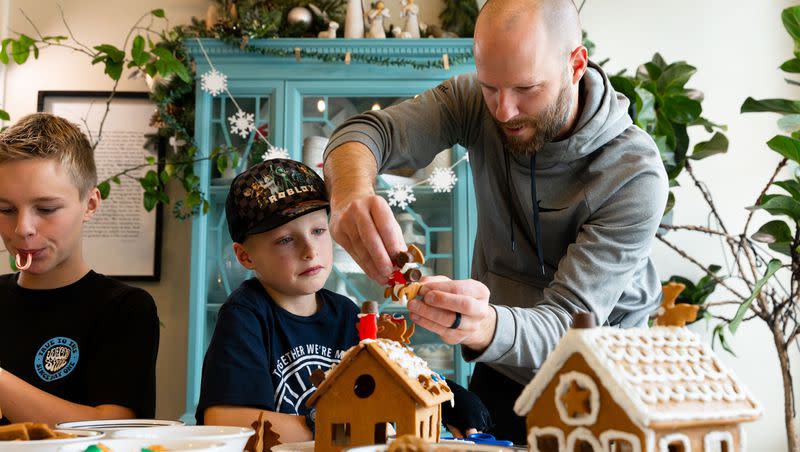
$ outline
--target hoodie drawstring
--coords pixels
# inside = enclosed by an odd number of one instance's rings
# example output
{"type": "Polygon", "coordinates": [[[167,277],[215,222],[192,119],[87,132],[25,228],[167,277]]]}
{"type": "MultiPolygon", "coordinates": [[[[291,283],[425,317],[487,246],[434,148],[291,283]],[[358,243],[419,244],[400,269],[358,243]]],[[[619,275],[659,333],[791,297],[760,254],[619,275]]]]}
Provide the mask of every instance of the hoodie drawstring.
{"type": "Polygon", "coordinates": [[[536,167],[536,152],[531,157],[530,161],[531,181],[531,192],[533,208],[533,219],[535,231],[536,251],[537,249],[538,261],[542,276],[546,275],[545,274],[541,236],[541,232],[540,215],[537,194],[536,179],[535,175],[536,167]]]}
{"type": "MultiPolygon", "coordinates": [[[[511,203],[512,196],[511,195],[510,164],[509,159],[509,152],[506,150],[504,150],[505,165],[505,169],[507,186],[507,198],[509,203],[511,203]]],[[[514,235],[513,219],[513,215],[510,208],[509,210],[509,225],[511,241],[512,252],[515,252],[516,247],[514,235]]]]}

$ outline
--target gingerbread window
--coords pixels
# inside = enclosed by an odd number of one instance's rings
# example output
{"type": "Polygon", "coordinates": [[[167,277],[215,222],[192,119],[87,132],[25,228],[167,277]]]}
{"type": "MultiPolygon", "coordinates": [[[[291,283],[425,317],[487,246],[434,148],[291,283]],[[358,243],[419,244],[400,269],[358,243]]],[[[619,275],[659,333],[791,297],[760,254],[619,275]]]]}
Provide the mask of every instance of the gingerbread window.
{"type": "Polygon", "coordinates": [[[600,441],[604,448],[603,451],[616,452],[642,452],[640,440],[635,434],[614,430],[607,430],[600,435],[600,441]]]}
{"type": "Polygon", "coordinates": [[[555,393],[555,404],[561,420],[565,424],[573,426],[592,425],[596,422],[600,406],[598,386],[590,376],[579,372],[572,371],[561,375],[555,393]]]}
{"type": "Polygon", "coordinates": [[[733,452],[733,435],[729,432],[712,431],[706,434],[704,438],[704,452],[733,452]]]}
{"type": "Polygon", "coordinates": [[[674,434],[670,434],[663,437],[659,440],[659,452],[691,452],[691,442],[688,436],[684,434],[676,433],[674,434]]]}
{"type": "Polygon", "coordinates": [[[563,430],[553,427],[532,427],[528,439],[528,443],[531,447],[531,452],[560,452],[565,450],[566,444],[563,430]]]}

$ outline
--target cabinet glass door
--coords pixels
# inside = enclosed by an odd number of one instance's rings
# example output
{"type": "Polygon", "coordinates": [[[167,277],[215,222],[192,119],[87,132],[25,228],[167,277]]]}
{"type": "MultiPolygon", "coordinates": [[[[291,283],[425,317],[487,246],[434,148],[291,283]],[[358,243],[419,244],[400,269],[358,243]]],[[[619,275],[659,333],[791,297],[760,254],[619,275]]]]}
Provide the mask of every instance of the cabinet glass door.
{"type": "MultiPolygon", "coordinates": [[[[449,167],[463,155],[462,149],[443,149],[430,166],[419,170],[397,170],[381,176],[377,188],[378,193],[388,199],[388,190],[395,185],[413,186],[414,201],[404,208],[392,207],[406,243],[415,245],[426,255],[426,262],[421,268],[423,275],[443,275],[452,278],[468,278],[462,265],[455,265],[459,261],[468,261],[467,248],[457,249],[455,236],[459,233],[466,234],[466,224],[459,224],[456,213],[460,207],[457,192],[465,189],[460,179],[453,192],[435,193],[426,182],[435,167],[449,167]]],[[[312,86],[303,86],[299,83],[289,85],[288,105],[295,105],[294,115],[286,116],[287,136],[301,150],[300,157],[306,164],[321,171],[323,153],[329,137],[340,124],[350,117],[364,111],[381,109],[403,101],[428,88],[424,82],[415,87],[370,87],[376,94],[365,93],[364,85],[344,83],[324,90],[326,94],[320,93],[312,86]]],[[[381,312],[408,316],[404,307],[384,297],[384,288],[368,278],[343,248],[334,245],[334,268],[326,288],[349,297],[358,304],[365,300],[375,300],[382,304],[381,312]]],[[[466,376],[461,376],[454,358],[458,352],[453,346],[442,343],[436,335],[418,327],[411,340],[416,353],[428,362],[431,367],[447,377],[465,382],[466,376]]],[[[459,178],[466,182],[467,176],[462,170],[459,178]]],[[[460,170],[466,169],[467,164],[462,164],[460,170]]]]}
{"type": "Polygon", "coordinates": [[[209,201],[211,205],[207,216],[208,228],[208,250],[206,268],[207,299],[206,306],[206,324],[205,347],[209,342],[215,325],[218,310],[229,294],[234,290],[246,279],[253,275],[239,264],[234,254],[227,226],[225,211],[225,202],[233,177],[255,162],[260,160],[269,145],[259,137],[259,133],[272,143],[280,139],[280,135],[276,136],[272,110],[274,106],[271,96],[253,95],[255,96],[235,95],[234,100],[227,98],[212,98],[211,118],[209,128],[209,140],[211,151],[218,153],[217,157],[212,160],[209,201]],[[252,114],[253,128],[245,131],[235,125],[238,105],[244,113],[252,114]],[[226,160],[221,165],[220,159],[226,160]]]}

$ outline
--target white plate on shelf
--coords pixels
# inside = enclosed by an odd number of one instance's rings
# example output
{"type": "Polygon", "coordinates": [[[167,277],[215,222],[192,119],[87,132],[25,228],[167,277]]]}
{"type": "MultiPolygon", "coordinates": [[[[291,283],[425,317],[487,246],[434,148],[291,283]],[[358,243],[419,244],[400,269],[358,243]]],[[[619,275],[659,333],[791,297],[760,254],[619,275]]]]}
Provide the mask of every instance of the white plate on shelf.
{"type": "Polygon", "coordinates": [[[226,444],[219,452],[241,452],[249,439],[255,432],[252,428],[221,426],[169,426],[165,427],[139,428],[120,430],[112,433],[113,438],[136,439],[143,439],[152,440],[157,442],[161,440],[179,439],[201,441],[222,442],[226,444]]]}
{"type": "Polygon", "coordinates": [[[88,430],[56,429],[56,431],[76,435],[76,437],[72,438],[42,440],[22,441],[0,441],[0,449],[4,452],[59,452],[66,446],[74,446],[78,450],[83,450],[90,445],[97,443],[99,439],[103,438],[105,434],[103,432],[88,430]]]}
{"type": "Polygon", "coordinates": [[[105,420],[95,420],[58,423],[55,428],[64,428],[101,431],[106,433],[124,429],[139,428],[145,428],[163,426],[169,426],[184,425],[183,421],[169,420],[143,419],[109,419],[105,420]]]}

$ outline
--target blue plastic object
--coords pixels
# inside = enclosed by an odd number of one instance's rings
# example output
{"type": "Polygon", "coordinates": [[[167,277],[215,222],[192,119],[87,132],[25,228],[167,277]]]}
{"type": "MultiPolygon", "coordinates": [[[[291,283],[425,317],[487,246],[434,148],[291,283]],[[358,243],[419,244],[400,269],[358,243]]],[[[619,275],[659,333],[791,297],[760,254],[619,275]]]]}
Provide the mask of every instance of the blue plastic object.
{"type": "MultiPolygon", "coordinates": [[[[500,440],[496,439],[493,435],[485,433],[474,433],[469,435],[465,438],[452,438],[453,440],[470,441],[476,444],[491,445],[510,447],[514,446],[513,441],[504,440],[500,440]]],[[[452,439],[450,438],[442,438],[445,439],[452,439]]]]}

